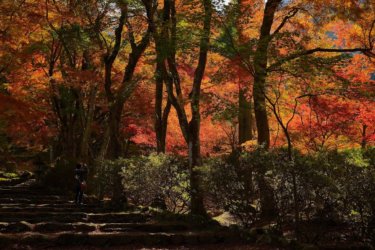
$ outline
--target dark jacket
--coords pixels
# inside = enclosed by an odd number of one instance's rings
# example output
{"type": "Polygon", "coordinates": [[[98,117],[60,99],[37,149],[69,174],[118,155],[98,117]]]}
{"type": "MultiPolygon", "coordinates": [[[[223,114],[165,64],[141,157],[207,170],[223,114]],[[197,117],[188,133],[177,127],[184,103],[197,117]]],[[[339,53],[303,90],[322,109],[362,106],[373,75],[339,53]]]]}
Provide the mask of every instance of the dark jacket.
{"type": "Polygon", "coordinates": [[[75,179],[78,181],[76,182],[82,183],[80,182],[86,181],[87,177],[87,170],[84,166],[83,168],[76,168],[75,171],[75,179]]]}

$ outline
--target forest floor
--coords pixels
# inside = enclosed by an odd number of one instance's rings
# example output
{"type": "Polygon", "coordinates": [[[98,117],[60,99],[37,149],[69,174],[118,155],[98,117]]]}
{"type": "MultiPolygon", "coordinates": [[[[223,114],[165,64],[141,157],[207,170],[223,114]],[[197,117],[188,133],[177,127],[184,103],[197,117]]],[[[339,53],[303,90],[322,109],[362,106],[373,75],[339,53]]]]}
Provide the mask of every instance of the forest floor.
{"type": "Polygon", "coordinates": [[[193,225],[182,221],[160,221],[151,211],[135,211],[116,212],[92,203],[77,207],[73,202],[71,197],[49,192],[45,190],[32,188],[28,185],[4,186],[0,187],[0,249],[69,249],[74,250],[88,249],[93,250],[105,248],[110,249],[209,249],[235,249],[242,250],[249,249],[253,250],[278,249],[271,247],[244,244],[238,234],[220,226],[209,227],[193,225]]]}
{"type": "MultiPolygon", "coordinates": [[[[103,249],[112,250],[277,250],[282,248],[267,246],[258,246],[247,244],[203,244],[198,246],[179,246],[157,247],[145,247],[141,245],[129,245],[117,247],[106,247],[103,249]]],[[[80,246],[72,247],[66,246],[62,249],[69,250],[100,250],[104,247],[98,247],[80,246]]],[[[44,246],[40,248],[31,248],[34,249],[44,249],[57,250],[62,248],[60,247],[51,247],[45,248],[44,246]]],[[[21,249],[23,248],[18,248],[21,249]]]]}

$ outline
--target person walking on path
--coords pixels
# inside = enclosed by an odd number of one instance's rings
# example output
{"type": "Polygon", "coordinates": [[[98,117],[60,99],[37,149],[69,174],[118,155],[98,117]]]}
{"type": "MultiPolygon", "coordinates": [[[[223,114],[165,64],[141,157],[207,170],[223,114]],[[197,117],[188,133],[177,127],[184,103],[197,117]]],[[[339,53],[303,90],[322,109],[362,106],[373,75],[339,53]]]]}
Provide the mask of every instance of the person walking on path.
{"type": "Polygon", "coordinates": [[[74,173],[75,173],[76,186],[75,187],[75,204],[80,205],[82,204],[83,199],[83,195],[86,187],[87,171],[87,167],[80,163],[79,162],[76,166],[74,173]]]}

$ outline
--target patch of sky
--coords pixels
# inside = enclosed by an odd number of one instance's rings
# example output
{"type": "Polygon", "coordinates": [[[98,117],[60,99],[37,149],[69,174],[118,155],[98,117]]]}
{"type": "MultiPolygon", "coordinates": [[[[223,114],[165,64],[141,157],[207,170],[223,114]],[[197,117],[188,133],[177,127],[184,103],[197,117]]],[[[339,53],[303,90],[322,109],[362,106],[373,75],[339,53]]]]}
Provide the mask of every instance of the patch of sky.
{"type": "Polygon", "coordinates": [[[225,9],[229,4],[234,2],[234,0],[212,0],[212,3],[216,11],[221,12],[225,10],[225,9]]]}
{"type": "Polygon", "coordinates": [[[331,31],[326,31],[326,35],[333,40],[337,40],[338,38],[335,32],[331,31]]]}

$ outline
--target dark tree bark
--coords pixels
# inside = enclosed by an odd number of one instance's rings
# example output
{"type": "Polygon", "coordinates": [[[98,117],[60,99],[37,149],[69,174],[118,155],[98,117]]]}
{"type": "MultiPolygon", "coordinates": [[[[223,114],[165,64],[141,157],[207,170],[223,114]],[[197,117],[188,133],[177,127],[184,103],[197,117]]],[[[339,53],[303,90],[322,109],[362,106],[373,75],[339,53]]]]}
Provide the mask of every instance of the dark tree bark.
{"type": "Polygon", "coordinates": [[[168,52],[167,65],[162,66],[163,75],[166,80],[166,86],[168,94],[168,99],[176,110],[178,117],[181,130],[188,147],[189,164],[190,174],[191,198],[191,214],[206,216],[207,214],[204,207],[203,198],[203,194],[201,187],[200,175],[197,167],[201,165],[200,140],[200,97],[201,85],[205,70],[209,48],[209,42],[211,27],[212,8],[210,0],[203,0],[204,13],[203,24],[203,29],[201,35],[198,64],[195,71],[192,89],[190,95],[191,100],[190,104],[192,116],[189,122],[184,106],[180,81],[175,59],[176,53],[176,40],[177,36],[176,29],[176,19],[175,0],[170,1],[170,18],[171,22],[170,35],[170,40],[168,46],[168,52]]]}
{"type": "Polygon", "coordinates": [[[162,15],[157,22],[159,26],[159,32],[156,28],[156,23],[153,32],[154,37],[156,50],[156,62],[155,81],[156,85],[155,92],[155,129],[157,144],[157,153],[165,153],[166,143],[166,136],[168,123],[168,119],[171,107],[171,104],[168,98],[164,110],[163,109],[163,102],[164,82],[167,76],[162,72],[166,72],[165,63],[168,47],[169,39],[169,33],[168,26],[170,21],[170,17],[171,7],[170,0],[164,0],[164,6],[162,15]]]}
{"type": "Polygon", "coordinates": [[[367,144],[367,137],[366,139],[367,133],[366,135],[367,127],[369,127],[365,124],[363,124],[362,129],[362,135],[361,148],[364,149],[366,148],[367,144]]]}
{"type": "Polygon", "coordinates": [[[109,105],[109,118],[108,122],[109,134],[109,142],[107,152],[107,157],[112,158],[116,158],[122,155],[123,152],[121,139],[120,128],[124,104],[130,97],[137,85],[137,81],[133,81],[133,75],[139,60],[149,43],[151,35],[153,14],[154,8],[151,0],[144,0],[143,3],[145,7],[147,16],[149,22],[147,31],[138,44],[136,44],[132,28],[127,20],[127,16],[128,12],[126,3],[121,5],[121,15],[119,19],[119,24],[115,32],[115,44],[112,52],[107,54],[105,58],[105,87],[107,98],[109,105]],[[111,88],[112,86],[111,72],[112,74],[112,66],[120,50],[122,31],[126,22],[128,26],[129,40],[131,47],[131,52],[129,56],[128,62],[125,68],[123,79],[119,88],[115,93],[111,88]]]}
{"type": "MultiPolygon", "coordinates": [[[[64,68],[68,66],[72,69],[79,70],[77,60],[72,58],[69,59],[70,55],[66,50],[67,46],[62,46],[70,41],[65,41],[63,36],[58,36],[58,39],[52,38],[52,41],[50,49],[48,74],[50,78],[50,85],[51,101],[55,115],[58,119],[59,136],[58,143],[58,150],[64,159],[68,159],[69,162],[73,163],[78,160],[84,160],[89,146],[89,139],[91,135],[91,127],[92,115],[90,109],[94,102],[91,97],[85,98],[81,89],[71,86],[57,85],[53,77],[55,71],[56,63],[59,61],[61,65],[60,69],[63,77],[67,83],[70,80],[64,68]]],[[[89,70],[90,60],[89,53],[88,51],[84,51],[80,70],[84,71],[89,70]]],[[[90,96],[95,95],[93,92],[90,96]]],[[[90,91],[93,91],[93,87],[90,91]]]]}
{"type": "Polygon", "coordinates": [[[119,125],[121,117],[121,113],[119,114],[115,110],[115,96],[111,89],[112,85],[112,70],[113,64],[119,53],[121,44],[121,40],[124,24],[126,19],[127,11],[127,5],[121,7],[121,15],[119,18],[119,23],[115,31],[115,43],[112,52],[108,51],[104,58],[105,67],[104,78],[104,85],[105,91],[110,108],[108,123],[107,127],[108,131],[105,135],[109,138],[105,138],[104,140],[101,151],[104,157],[107,153],[108,150],[112,151],[106,156],[115,157],[120,154],[120,146],[119,139],[117,135],[119,131],[119,125]]]}
{"type": "MultiPolygon", "coordinates": [[[[105,77],[104,86],[109,107],[109,113],[105,135],[99,157],[106,157],[112,159],[118,158],[124,154],[121,139],[121,121],[125,102],[128,100],[139,82],[133,80],[133,76],[138,62],[149,43],[153,26],[153,13],[155,10],[152,0],[142,0],[143,4],[145,8],[148,21],[148,27],[146,32],[138,44],[136,43],[132,28],[128,19],[128,8],[127,3],[123,3],[119,4],[121,11],[121,15],[119,18],[119,24],[115,31],[115,43],[112,52],[108,51],[104,59],[105,63],[105,77]],[[112,90],[112,70],[113,64],[119,53],[122,40],[122,34],[124,25],[127,25],[128,36],[131,47],[131,51],[129,55],[128,61],[124,71],[124,75],[120,87],[116,90],[112,90]]],[[[116,173],[112,193],[112,201],[115,206],[121,207],[127,203],[127,199],[122,191],[122,179],[120,175],[116,173]]]]}
{"type": "MultiPolygon", "coordinates": [[[[98,88],[98,86],[95,82],[90,88],[89,93],[87,97],[87,101],[86,106],[83,105],[81,109],[81,113],[84,114],[81,121],[83,130],[81,139],[80,148],[79,158],[90,166],[92,164],[88,164],[90,161],[90,141],[92,134],[92,124],[94,120],[94,116],[96,96],[98,88]]],[[[86,50],[83,55],[82,66],[83,71],[89,70],[93,70],[91,63],[90,53],[86,50]]],[[[83,104],[83,100],[82,103],[83,104]]]]}
{"type": "Polygon", "coordinates": [[[191,103],[192,117],[189,123],[189,158],[191,185],[192,192],[191,201],[191,211],[193,214],[206,215],[206,213],[203,202],[203,196],[201,188],[199,173],[196,168],[196,167],[201,165],[200,142],[200,99],[201,85],[205,70],[207,61],[207,57],[209,49],[209,44],[211,24],[212,8],[210,0],[203,0],[204,10],[205,14],[204,18],[202,36],[200,43],[200,51],[197,68],[196,68],[194,76],[193,87],[191,97],[191,103]]]}
{"type": "Polygon", "coordinates": [[[163,85],[164,83],[161,70],[162,64],[161,66],[158,58],[157,61],[157,68],[155,74],[155,81],[156,85],[155,92],[155,129],[157,145],[157,152],[160,153],[164,153],[165,151],[165,138],[163,135],[163,121],[162,117],[163,101],[163,85]]]}
{"type": "MultiPolygon", "coordinates": [[[[261,27],[260,34],[254,58],[254,80],[253,91],[255,115],[258,135],[258,144],[263,146],[268,150],[270,143],[270,134],[269,125],[266,107],[265,88],[267,73],[268,52],[268,48],[272,38],[271,34],[271,30],[274,19],[275,13],[279,5],[283,1],[279,0],[268,0],[264,10],[264,15],[261,27]]],[[[276,207],[273,190],[265,180],[264,175],[266,170],[265,169],[260,172],[259,180],[260,196],[262,212],[262,217],[269,219],[275,218],[276,214],[276,207]]]]}
{"type": "Polygon", "coordinates": [[[241,144],[249,140],[253,140],[253,118],[252,111],[253,109],[251,100],[248,100],[248,95],[246,95],[246,93],[248,89],[244,88],[239,90],[239,111],[238,115],[239,129],[239,144],[241,144]]]}
{"type": "MultiPolygon", "coordinates": [[[[238,143],[241,144],[249,140],[253,140],[253,112],[252,97],[249,93],[249,88],[252,83],[246,82],[240,77],[247,75],[243,65],[240,63],[238,71],[239,81],[239,98],[238,102],[239,106],[238,113],[238,143]]],[[[239,13],[236,19],[236,30],[237,28],[239,42],[241,45],[245,43],[247,39],[243,31],[243,28],[241,23],[243,19],[243,14],[248,11],[247,1],[242,0],[238,0],[238,5],[239,13]]]]}
{"type": "Polygon", "coordinates": [[[171,103],[168,99],[166,105],[163,111],[163,99],[164,81],[162,73],[162,69],[163,65],[157,61],[156,78],[155,101],[155,129],[157,144],[157,153],[165,153],[166,147],[166,136],[168,123],[168,119],[171,107],[171,103]]]}
{"type": "MultiPolygon", "coordinates": [[[[276,70],[282,66],[283,64],[303,56],[307,56],[319,52],[329,53],[340,52],[346,53],[355,52],[360,52],[370,57],[374,57],[372,50],[373,46],[370,41],[369,48],[338,49],[334,48],[316,48],[295,53],[280,59],[268,67],[267,68],[268,58],[268,48],[274,36],[281,31],[289,19],[297,15],[298,9],[292,9],[283,19],[279,25],[271,35],[271,30],[274,20],[275,12],[283,0],[268,0],[265,7],[263,20],[260,31],[260,35],[254,57],[254,84],[253,88],[254,104],[256,122],[258,134],[258,143],[268,149],[270,142],[270,133],[266,107],[265,102],[265,87],[267,75],[267,72],[276,70]]],[[[275,213],[275,209],[273,195],[270,189],[266,186],[260,185],[260,189],[264,189],[266,191],[261,191],[261,203],[264,217],[272,217],[275,213]]],[[[266,184],[265,180],[261,180],[261,183],[266,184]]]]}
{"type": "Polygon", "coordinates": [[[264,94],[265,92],[265,86],[267,74],[268,50],[269,45],[272,39],[271,32],[272,25],[274,21],[274,16],[278,6],[283,1],[279,0],[269,0],[266,4],[258,42],[254,58],[254,82],[253,89],[254,99],[254,103],[256,122],[258,134],[258,143],[268,149],[270,142],[270,138],[269,125],[266,107],[266,103],[264,94]]]}

